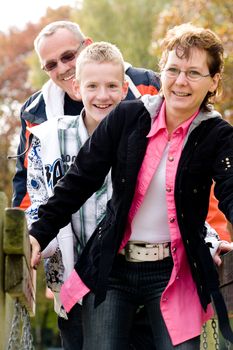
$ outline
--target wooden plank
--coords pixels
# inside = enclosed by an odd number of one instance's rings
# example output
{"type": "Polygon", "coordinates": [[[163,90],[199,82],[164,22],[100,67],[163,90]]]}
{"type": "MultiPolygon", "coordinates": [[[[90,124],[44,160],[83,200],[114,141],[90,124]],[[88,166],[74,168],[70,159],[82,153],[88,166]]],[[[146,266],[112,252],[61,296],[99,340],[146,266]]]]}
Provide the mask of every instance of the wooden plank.
{"type": "Polygon", "coordinates": [[[32,317],[35,315],[35,290],[36,274],[34,270],[28,268],[25,257],[21,255],[7,255],[5,262],[5,292],[9,293],[12,298],[18,298],[22,305],[24,305],[32,317]]]}
{"type": "Polygon", "coordinates": [[[219,276],[221,291],[223,295],[229,314],[232,318],[233,314],[233,268],[232,270],[233,262],[233,251],[230,252],[222,256],[222,264],[219,268],[219,276]]]}
{"type": "MultiPolygon", "coordinates": [[[[3,242],[3,232],[4,228],[3,228],[5,213],[5,208],[7,204],[7,199],[4,193],[2,192],[0,192],[0,315],[4,315],[5,311],[5,304],[4,285],[4,277],[3,279],[4,273],[4,261],[3,242]]],[[[0,328],[0,336],[1,334],[1,326],[0,328]]]]}
{"type": "Polygon", "coordinates": [[[24,211],[20,209],[16,208],[7,208],[5,212],[5,216],[4,233],[3,247],[4,253],[10,255],[15,254],[19,255],[20,254],[25,256],[29,268],[30,266],[30,247],[29,238],[27,232],[27,226],[24,211]]]}
{"type": "Polygon", "coordinates": [[[232,267],[233,259],[233,251],[223,255],[222,258],[222,263],[220,267],[219,268],[219,275],[221,287],[229,284],[233,284],[233,271],[232,267]]]}
{"type": "Polygon", "coordinates": [[[26,307],[31,316],[34,316],[35,312],[35,302],[36,280],[36,271],[30,268],[30,246],[26,223],[25,214],[23,210],[16,208],[7,208],[5,212],[4,233],[3,248],[6,255],[5,264],[5,291],[13,298],[18,298],[22,305],[26,307]]]}
{"type": "Polygon", "coordinates": [[[4,286],[4,258],[5,260],[3,249],[3,232],[5,213],[5,209],[7,205],[7,199],[6,195],[2,192],[0,192],[0,320],[1,318],[0,327],[0,349],[6,349],[6,340],[9,334],[9,322],[6,322],[6,314],[7,310],[8,302],[7,298],[5,297],[4,286]]]}

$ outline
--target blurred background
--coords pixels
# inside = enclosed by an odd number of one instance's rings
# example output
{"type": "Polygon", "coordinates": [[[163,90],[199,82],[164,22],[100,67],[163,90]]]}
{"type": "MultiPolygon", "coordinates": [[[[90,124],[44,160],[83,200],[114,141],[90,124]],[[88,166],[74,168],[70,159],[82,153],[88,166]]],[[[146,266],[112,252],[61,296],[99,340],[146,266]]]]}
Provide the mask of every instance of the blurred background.
{"type": "MultiPolygon", "coordinates": [[[[15,160],[7,160],[7,155],[16,154],[16,150],[19,139],[20,126],[19,121],[19,112],[21,104],[34,92],[40,88],[47,78],[41,69],[33,47],[33,41],[37,34],[47,23],[57,20],[70,20],[78,22],[83,32],[95,41],[103,40],[112,42],[122,50],[125,60],[137,67],[151,68],[157,72],[160,53],[160,42],[168,28],[185,22],[189,22],[212,29],[221,37],[225,48],[225,70],[223,78],[223,93],[216,106],[226,120],[233,124],[233,91],[232,87],[233,67],[233,0],[103,0],[73,0],[28,1],[16,2],[7,1],[1,11],[0,26],[0,190],[6,193],[10,207],[12,192],[11,182],[15,169],[15,160]],[[17,16],[20,10],[23,15],[17,16]],[[21,9],[17,9],[20,3],[21,9]]],[[[56,315],[53,311],[53,303],[46,291],[44,278],[43,267],[39,268],[37,282],[37,310],[36,315],[32,322],[36,349],[59,349],[60,341],[56,324],[56,315]]]]}

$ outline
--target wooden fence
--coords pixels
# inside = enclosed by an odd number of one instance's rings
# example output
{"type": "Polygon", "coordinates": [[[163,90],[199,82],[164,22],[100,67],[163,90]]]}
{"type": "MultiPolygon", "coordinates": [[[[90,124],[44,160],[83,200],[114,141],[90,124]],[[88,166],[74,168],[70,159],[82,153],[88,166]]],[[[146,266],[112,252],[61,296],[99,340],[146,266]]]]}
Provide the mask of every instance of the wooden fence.
{"type": "MultiPolygon", "coordinates": [[[[230,319],[231,327],[233,330],[233,251],[231,251],[223,256],[222,259],[222,264],[219,269],[219,276],[221,288],[221,291],[225,301],[230,319]]],[[[220,334],[220,350],[233,350],[233,344],[231,345],[226,346],[224,341],[220,334]]]]}
{"type": "Polygon", "coordinates": [[[0,349],[7,349],[7,345],[10,333],[14,307],[16,299],[26,309],[31,316],[35,314],[35,290],[36,272],[30,268],[30,246],[27,232],[25,216],[22,210],[14,208],[7,208],[7,202],[5,194],[0,191],[0,316],[1,320],[0,335],[0,349]]]}

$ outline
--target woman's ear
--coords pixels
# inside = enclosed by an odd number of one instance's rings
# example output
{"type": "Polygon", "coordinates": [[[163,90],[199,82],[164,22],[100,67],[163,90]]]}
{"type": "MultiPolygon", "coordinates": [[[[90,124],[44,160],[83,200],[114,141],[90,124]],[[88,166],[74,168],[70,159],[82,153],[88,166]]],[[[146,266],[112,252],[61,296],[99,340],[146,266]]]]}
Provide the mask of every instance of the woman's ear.
{"type": "Polygon", "coordinates": [[[212,84],[209,89],[210,92],[214,92],[217,88],[219,83],[220,77],[220,73],[216,73],[212,78],[212,84]]]}
{"type": "Polygon", "coordinates": [[[80,86],[79,82],[75,79],[73,79],[72,85],[73,93],[75,96],[77,100],[77,101],[81,101],[82,99],[80,92],[80,86]]]}

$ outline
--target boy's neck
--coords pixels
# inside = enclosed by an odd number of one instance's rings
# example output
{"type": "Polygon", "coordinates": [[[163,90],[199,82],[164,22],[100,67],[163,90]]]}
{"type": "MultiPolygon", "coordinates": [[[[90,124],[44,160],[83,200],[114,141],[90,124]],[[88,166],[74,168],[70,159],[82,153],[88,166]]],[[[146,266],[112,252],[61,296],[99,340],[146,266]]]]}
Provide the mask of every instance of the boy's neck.
{"type": "Polygon", "coordinates": [[[87,116],[85,110],[84,110],[82,115],[84,124],[87,130],[88,135],[91,136],[94,131],[99,124],[99,123],[92,118],[87,116]]]}

